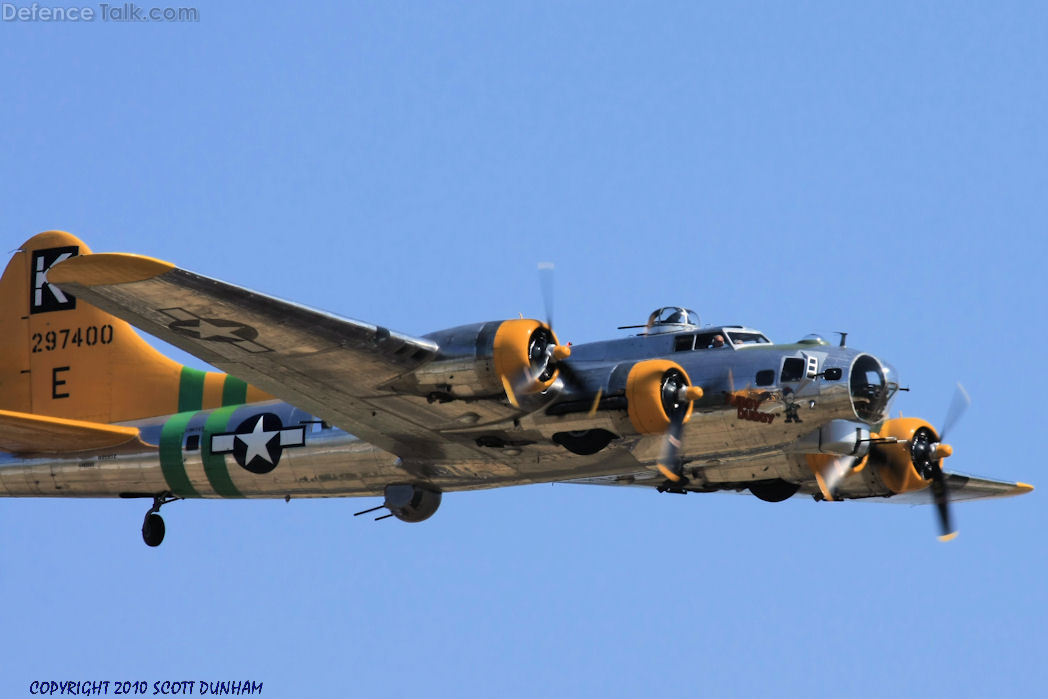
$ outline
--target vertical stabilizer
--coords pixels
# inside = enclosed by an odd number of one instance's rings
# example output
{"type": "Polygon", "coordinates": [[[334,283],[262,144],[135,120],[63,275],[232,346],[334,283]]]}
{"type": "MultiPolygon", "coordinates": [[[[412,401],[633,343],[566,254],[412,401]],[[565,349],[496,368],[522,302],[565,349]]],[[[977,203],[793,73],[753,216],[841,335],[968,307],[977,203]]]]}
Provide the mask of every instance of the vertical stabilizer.
{"type": "Polygon", "coordinates": [[[268,399],[268,395],[227,374],[194,370],[167,358],[143,340],[130,325],[66,293],[45,281],[48,268],[70,257],[91,252],[76,236],[60,231],[50,231],[33,236],[17,250],[0,279],[0,409],[71,419],[110,423],[268,399]]]}

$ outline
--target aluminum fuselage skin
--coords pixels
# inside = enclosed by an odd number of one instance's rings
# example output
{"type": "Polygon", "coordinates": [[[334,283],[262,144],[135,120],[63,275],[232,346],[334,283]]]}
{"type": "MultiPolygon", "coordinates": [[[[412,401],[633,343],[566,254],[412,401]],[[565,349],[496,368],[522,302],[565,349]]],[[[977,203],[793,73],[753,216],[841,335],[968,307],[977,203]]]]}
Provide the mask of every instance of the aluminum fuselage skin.
{"type": "MultiPolygon", "coordinates": [[[[573,346],[571,365],[588,389],[579,402],[600,390],[607,405],[597,410],[558,412],[552,406],[570,404],[576,396],[560,380],[542,395],[528,397],[525,413],[506,419],[504,407],[487,414],[482,404],[499,400],[494,396],[450,399],[445,407],[450,427],[441,431],[451,440],[482,446],[478,458],[455,461],[416,459],[404,461],[279,400],[133,422],[146,442],[159,448],[135,454],[21,458],[0,453],[0,497],[86,497],[147,496],[279,498],[380,495],[388,484],[402,482],[425,483],[443,492],[650,472],[662,443],[662,435],[637,435],[624,408],[606,400],[621,395],[626,371],[640,359],[664,358],[676,362],[704,392],[684,428],[682,458],[696,482],[710,488],[731,487],[753,480],[812,478],[803,461],[790,453],[790,445],[833,420],[872,424],[873,419],[859,420],[850,384],[857,358],[871,356],[856,350],[813,341],[787,345],[762,344],[714,349],[675,349],[687,343],[679,338],[710,332],[711,328],[683,327],[679,330],[573,346]],[[551,440],[556,433],[604,429],[617,436],[606,448],[593,455],[575,455],[551,440]],[[796,380],[782,380],[786,359],[802,359],[807,372],[796,380]],[[748,391],[755,397],[750,404],[732,398],[748,391]]],[[[476,336],[486,323],[427,335],[458,356],[438,356],[435,362],[477,360],[447,338],[476,336]]],[[[893,369],[880,361],[881,381],[898,383],[893,369]]],[[[427,379],[415,376],[408,382],[423,386],[427,379]]],[[[887,415],[888,403],[878,410],[878,419],[887,415]]],[[[878,484],[870,481],[868,494],[875,494],[878,484]]]]}

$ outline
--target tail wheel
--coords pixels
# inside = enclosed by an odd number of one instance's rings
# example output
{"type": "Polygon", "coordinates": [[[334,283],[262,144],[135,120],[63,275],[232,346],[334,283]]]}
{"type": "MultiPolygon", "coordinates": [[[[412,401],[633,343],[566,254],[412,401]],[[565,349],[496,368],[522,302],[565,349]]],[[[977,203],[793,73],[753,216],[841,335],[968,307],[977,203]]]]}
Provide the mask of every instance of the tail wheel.
{"type": "Polygon", "coordinates": [[[146,515],[142,528],[142,534],[144,542],[151,547],[156,547],[160,545],[164,538],[166,531],[164,520],[159,514],[154,513],[150,513],[146,515]]]}

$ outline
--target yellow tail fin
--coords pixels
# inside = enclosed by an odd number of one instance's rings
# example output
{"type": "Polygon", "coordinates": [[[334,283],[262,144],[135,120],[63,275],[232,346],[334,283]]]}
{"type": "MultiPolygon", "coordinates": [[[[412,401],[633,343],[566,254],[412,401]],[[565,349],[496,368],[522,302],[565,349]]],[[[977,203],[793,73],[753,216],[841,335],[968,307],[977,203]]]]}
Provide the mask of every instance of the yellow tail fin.
{"type": "Polygon", "coordinates": [[[269,399],[268,395],[229,375],[188,368],[166,357],[145,342],[130,325],[46,283],[46,272],[52,265],[75,255],[90,254],[89,248],[73,235],[60,231],[50,231],[33,236],[18,249],[0,279],[0,409],[102,423],[122,422],[166,414],[269,399]]]}

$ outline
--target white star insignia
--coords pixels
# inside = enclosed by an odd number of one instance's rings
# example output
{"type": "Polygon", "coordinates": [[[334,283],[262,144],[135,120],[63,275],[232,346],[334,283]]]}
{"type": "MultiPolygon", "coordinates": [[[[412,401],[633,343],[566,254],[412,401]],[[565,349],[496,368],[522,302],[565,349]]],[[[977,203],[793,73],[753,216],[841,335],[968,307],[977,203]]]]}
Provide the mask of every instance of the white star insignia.
{"type": "Polygon", "coordinates": [[[241,341],[244,339],[235,333],[236,331],[241,330],[243,326],[219,326],[212,323],[205,319],[200,319],[197,327],[195,330],[199,335],[200,339],[211,339],[218,338],[227,339],[235,341],[241,341]]]}
{"type": "Polygon", "coordinates": [[[265,431],[263,423],[263,416],[259,416],[251,433],[237,434],[236,439],[242,442],[247,448],[244,460],[244,464],[250,464],[255,457],[259,457],[268,463],[273,464],[268,448],[269,443],[280,434],[280,430],[272,431],[265,431]]]}

